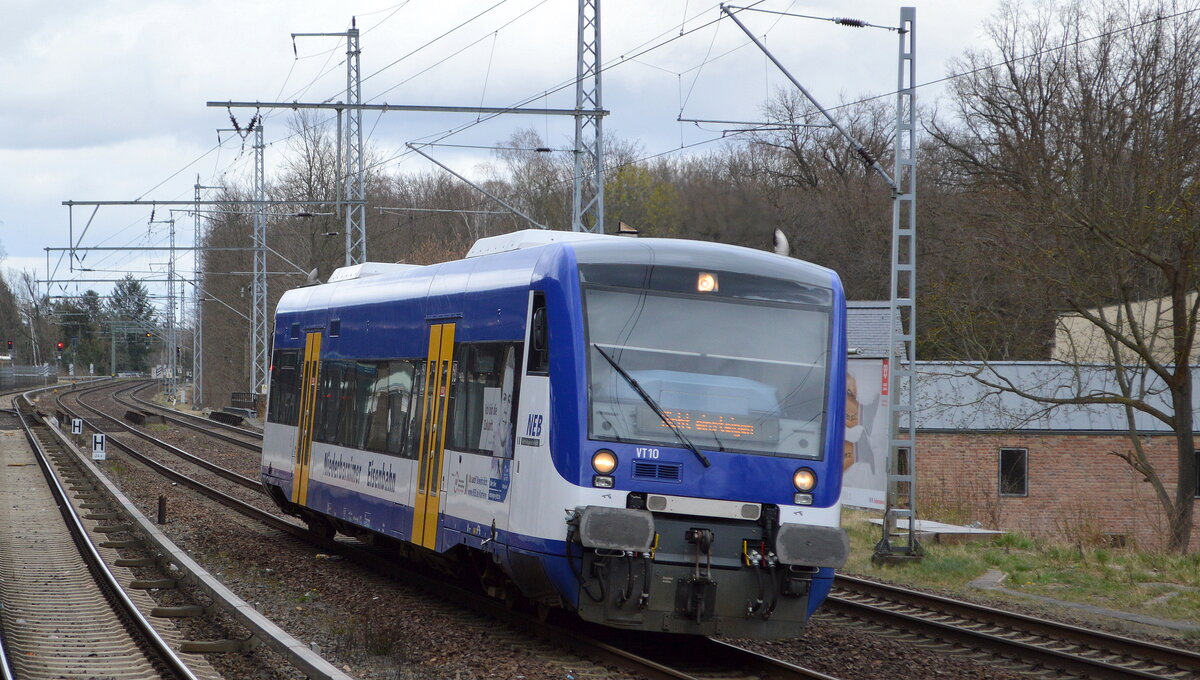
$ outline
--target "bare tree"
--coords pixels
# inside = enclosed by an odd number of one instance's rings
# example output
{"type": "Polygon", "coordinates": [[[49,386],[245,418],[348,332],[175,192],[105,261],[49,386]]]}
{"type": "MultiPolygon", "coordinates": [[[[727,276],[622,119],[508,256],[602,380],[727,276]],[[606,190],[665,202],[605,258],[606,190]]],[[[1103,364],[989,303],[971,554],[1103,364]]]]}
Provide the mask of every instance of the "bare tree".
{"type": "Polygon", "coordinates": [[[1122,458],[1154,487],[1170,526],[1169,548],[1186,552],[1190,542],[1197,477],[1193,414],[1192,372],[1200,298],[1200,191],[1195,183],[1200,163],[1200,25],[1194,5],[1161,0],[1128,3],[1115,0],[1075,1],[1028,9],[1018,4],[1006,4],[988,30],[996,51],[969,53],[957,67],[965,74],[953,82],[956,121],[933,127],[953,158],[956,179],[994,218],[980,223],[978,245],[1009,264],[1009,272],[1040,287],[1094,333],[1095,342],[1081,342],[1078,330],[1060,358],[1069,365],[1102,360],[1114,366],[1115,382],[1054,398],[998,379],[992,385],[1049,405],[1112,404],[1126,408],[1132,434],[1137,434],[1132,416],[1141,412],[1166,424],[1175,434],[1177,461],[1173,494],[1166,487],[1170,472],[1158,469],[1143,452],[1136,436],[1122,458]],[[1145,303],[1160,299],[1165,313],[1146,314],[1145,303]]]}
{"type": "MultiPolygon", "coordinates": [[[[869,169],[847,141],[809,101],[793,90],[781,90],[765,107],[766,118],[786,124],[783,130],[756,134],[744,159],[745,169],[768,185],[764,192],[779,213],[780,227],[794,245],[794,254],[830,267],[841,273],[849,295],[859,299],[881,299],[888,295],[888,262],[891,209],[889,188],[869,169]]],[[[895,110],[880,101],[867,101],[843,105],[832,111],[841,125],[886,165],[890,164],[895,110]]]]}
{"type": "MultiPolygon", "coordinates": [[[[316,268],[318,277],[323,279],[345,262],[344,215],[335,214],[328,208],[286,208],[268,221],[268,246],[288,259],[293,265],[269,254],[269,270],[290,272],[292,280],[279,281],[285,288],[304,283],[306,272],[316,268]]],[[[344,177],[335,140],[328,124],[322,124],[312,111],[300,111],[290,120],[289,153],[283,159],[280,171],[271,183],[269,193],[272,200],[332,200],[344,194],[344,177]]]]}
{"type": "MultiPolygon", "coordinates": [[[[15,345],[20,348],[20,357],[34,363],[50,364],[54,356],[55,330],[49,307],[49,299],[38,291],[36,274],[29,270],[22,270],[15,273],[16,280],[14,294],[19,315],[24,317],[20,339],[14,338],[15,345]]],[[[10,271],[10,277],[15,275],[10,271]]]]}
{"type": "Polygon", "coordinates": [[[11,354],[15,363],[32,363],[32,351],[25,337],[25,321],[16,297],[6,278],[0,278],[0,328],[5,329],[5,337],[0,339],[6,341],[3,350],[8,351],[7,341],[11,341],[13,345],[11,354]]]}

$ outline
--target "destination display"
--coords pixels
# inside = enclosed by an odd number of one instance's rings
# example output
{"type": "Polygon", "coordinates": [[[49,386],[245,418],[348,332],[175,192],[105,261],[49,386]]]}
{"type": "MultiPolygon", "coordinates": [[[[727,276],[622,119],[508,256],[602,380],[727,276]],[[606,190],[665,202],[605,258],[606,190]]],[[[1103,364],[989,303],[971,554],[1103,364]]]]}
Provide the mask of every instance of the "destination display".
{"type": "MultiPolygon", "coordinates": [[[[695,410],[663,409],[663,412],[678,429],[686,434],[697,433],[708,433],[722,440],[731,441],[773,442],[778,440],[780,428],[778,418],[749,414],[739,414],[717,413],[695,410]]],[[[656,433],[666,430],[669,436],[670,429],[654,411],[645,405],[638,408],[637,419],[638,429],[645,433],[656,433]]]]}

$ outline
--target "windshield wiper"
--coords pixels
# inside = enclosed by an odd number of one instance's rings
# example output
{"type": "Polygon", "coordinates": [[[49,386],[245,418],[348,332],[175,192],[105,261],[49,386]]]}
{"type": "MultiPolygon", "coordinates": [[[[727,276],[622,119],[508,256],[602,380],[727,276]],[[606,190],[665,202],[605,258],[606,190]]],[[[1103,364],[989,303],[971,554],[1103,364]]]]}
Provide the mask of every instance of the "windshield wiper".
{"type": "Polygon", "coordinates": [[[639,383],[596,343],[591,344],[625,380],[684,445],[691,450],[705,467],[711,467],[711,462],[683,433],[667,416],[651,396],[641,387],[639,383]]]}

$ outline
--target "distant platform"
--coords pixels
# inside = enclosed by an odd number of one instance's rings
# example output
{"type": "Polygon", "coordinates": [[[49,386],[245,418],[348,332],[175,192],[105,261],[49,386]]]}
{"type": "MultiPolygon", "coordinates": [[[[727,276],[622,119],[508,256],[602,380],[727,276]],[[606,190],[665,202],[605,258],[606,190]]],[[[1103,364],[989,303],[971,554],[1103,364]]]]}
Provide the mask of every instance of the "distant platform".
{"type": "MultiPolygon", "coordinates": [[[[932,535],[934,543],[958,543],[973,540],[978,540],[986,537],[1005,534],[1005,531],[985,529],[978,527],[954,525],[930,520],[917,519],[915,529],[918,535],[923,536],[927,540],[932,535]]],[[[910,521],[906,518],[897,519],[897,529],[908,530],[910,521]]],[[[882,525],[883,519],[869,519],[868,521],[877,525],[882,525]]]]}

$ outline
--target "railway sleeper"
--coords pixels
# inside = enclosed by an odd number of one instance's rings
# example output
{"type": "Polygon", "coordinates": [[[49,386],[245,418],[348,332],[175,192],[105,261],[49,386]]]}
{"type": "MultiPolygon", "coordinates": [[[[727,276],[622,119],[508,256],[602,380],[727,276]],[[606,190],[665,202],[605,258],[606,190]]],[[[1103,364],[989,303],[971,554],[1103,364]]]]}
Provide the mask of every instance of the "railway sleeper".
{"type": "Polygon", "coordinates": [[[161,618],[194,618],[203,616],[208,612],[205,607],[198,605],[182,605],[180,606],[163,606],[153,607],[150,613],[152,617],[161,618]]]}
{"type": "Polygon", "coordinates": [[[119,558],[114,561],[114,565],[120,567],[151,567],[156,566],[158,562],[155,558],[147,557],[140,558],[119,558]]]}
{"type": "Polygon", "coordinates": [[[243,651],[245,648],[245,642],[240,640],[224,639],[222,640],[198,641],[184,641],[180,643],[179,651],[183,653],[207,654],[220,653],[234,653],[243,651]]]}
{"type": "Polygon", "coordinates": [[[143,544],[139,543],[141,542],[129,540],[130,541],[105,541],[100,543],[98,547],[116,549],[126,549],[139,547],[143,544]]]}
{"type": "Polygon", "coordinates": [[[146,590],[157,590],[172,589],[177,587],[177,583],[176,579],[168,578],[161,578],[159,579],[153,579],[135,580],[131,581],[129,587],[133,589],[146,590]]]}
{"type": "Polygon", "coordinates": [[[165,418],[160,414],[138,410],[127,410],[124,415],[125,419],[135,424],[142,426],[149,424],[165,424],[165,418]]]}

